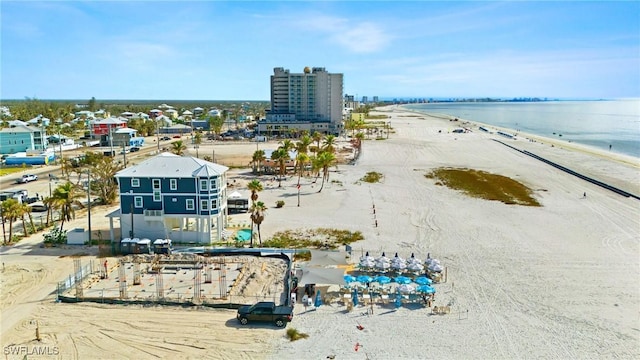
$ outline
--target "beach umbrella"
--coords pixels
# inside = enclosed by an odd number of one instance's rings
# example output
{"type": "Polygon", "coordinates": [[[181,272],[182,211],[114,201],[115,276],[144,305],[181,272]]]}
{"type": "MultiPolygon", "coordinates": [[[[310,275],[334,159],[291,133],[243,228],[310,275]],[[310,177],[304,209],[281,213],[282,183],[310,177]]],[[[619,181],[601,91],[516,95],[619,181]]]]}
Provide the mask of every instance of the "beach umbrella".
{"type": "Polygon", "coordinates": [[[395,308],[400,308],[402,305],[402,298],[401,294],[398,293],[396,296],[394,303],[395,308]]]}
{"type": "Polygon", "coordinates": [[[435,288],[432,287],[428,285],[419,285],[416,290],[419,292],[424,293],[431,294],[436,292],[435,288]]]}
{"type": "Polygon", "coordinates": [[[374,267],[379,270],[384,271],[388,270],[390,267],[390,263],[388,262],[380,261],[376,261],[374,267]]]}
{"type": "Polygon", "coordinates": [[[317,308],[321,306],[322,304],[322,302],[320,290],[317,290],[314,306],[317,308]]]}
{"type": "Polygon", "coordinates": [[[412,282],[413,281],[409,278],[405,276],[399,276],[395,278],[394,281],[395,282],[399,284],[408,284],[412,282]]]}
{"type": "Polygon", "coordinates": [[[399,291],[402,293],[410,293],[416,290],[415,289],[412,285],[407,284],[403,284],[398,287],[398,291],[399,291]]]}
{"type": "Polygon", "coordinates": [[[366,270],[367,270],[371,269],[375,267],[375,263],[372,257],[367,259],[364,259],[360,261],[358,265],[361,269],[366,270]]]}
{"type": "Polygon", "coordinates": [[[357,288],[354,288],[352,295],[352,297],[353,305],[356,306],[358,305],[358,293],[357,288]]]}
{"type": "Polygon", "coordinates": [[[390,259],[386,257],[385,253],[383,252],[381,257],[380,257],[374,260],[377,262],[385,262],[389,263],[390,261],[390,259]]]}
{"type": "Polygon", "coordinates": [[[428,267],[429,270],[435,272],[439,272],[443,271],[443,267],[439,264],[438,263],[434,263],[432,262],[428,267]]]}
{"type": "Polygon", "coordinates": [[[367,261],[373,261],[375,260],[374,257],[370,256],[368,251],[366,254],[364,256],[360,257],[360,262],[367,261]]]}
{"type": "Polygon", "coordinates": [[[396,270],[403,270],[408,267],[407,266],[403,259],[398,258],[394,258],[394,259],[391,264],[391,268],[395,269],[396,270]]]}
{"type": "Polygon", "coordinates": [[[407,267],[407,269],[413,272],[422,272],[424,268],[420,263],[410,263],[407,267]]]}
{"type": "Polygon", "coordinates": [[[380,275],[382,276],[377,276],[373,281],[383,285],[391,282],[391,278],[387,277],[388,276],[384,276],[380,275]]]}
{"type": "Polygon", "coordinates": [[[418,264],[422,264],[422,261],[414,256],[412,253],[412,257],[407,260],[407,264],[414,264],[414,263],[418,264]]]}
{"type": "Polygon", "coordinates": [[[364,284],[369,283],[373,281],[373,279],[371,276],[367,275],[360,275],[356,277],[356,281],[361,282],[359,283],[364,284]]]}
{"type": "Polygon", "coordinates": [[[428,285],[432,284],[432,280],[426,277],[422,276],[420,277],[418,277],[415,279],[414,280],[415,283],[421,285],[428,285]]]}
{"type": "Polygon", "coordinates": [[[344,275],[344,281],[348,284],[352,282],[354,282],[356,281],[356,277],[355,277],[351,275],[344,275]]]}

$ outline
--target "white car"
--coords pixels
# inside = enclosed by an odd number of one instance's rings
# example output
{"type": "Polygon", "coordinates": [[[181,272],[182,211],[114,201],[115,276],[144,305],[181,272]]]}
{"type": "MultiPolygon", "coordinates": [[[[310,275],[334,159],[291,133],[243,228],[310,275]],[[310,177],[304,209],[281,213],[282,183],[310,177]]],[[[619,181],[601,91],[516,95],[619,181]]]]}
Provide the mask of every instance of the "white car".
{"type": "Polygon", "coordinates": [[[36,181],[38,179],[38,175],[28,174],[27,175],[23,175],[18,181],[18,183],[27,183],[32,181],[36,181]]]}

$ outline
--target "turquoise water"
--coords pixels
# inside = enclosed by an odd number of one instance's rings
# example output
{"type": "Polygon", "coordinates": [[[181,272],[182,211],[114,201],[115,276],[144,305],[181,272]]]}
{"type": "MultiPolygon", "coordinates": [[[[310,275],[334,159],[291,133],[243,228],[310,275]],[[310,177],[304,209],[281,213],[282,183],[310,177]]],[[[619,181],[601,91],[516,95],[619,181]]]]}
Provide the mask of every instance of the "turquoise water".
{"type": "Polygon", "coordinates": [[[240,241],[250,241],[251,237],[251,229],[241,229],[237,231],[236,235],[236,239],[240,241]]]}
{"type": "Polygon", "coordinates": [[[547,137],[554,137],[607,150],[611,147],[611,151],[640,158],[640,98],[630,100],[586,101],[511,102],[459,103],[437,103],[404,105],[407,109],[432,114],[445,114],[464,119],[547,137]]]}

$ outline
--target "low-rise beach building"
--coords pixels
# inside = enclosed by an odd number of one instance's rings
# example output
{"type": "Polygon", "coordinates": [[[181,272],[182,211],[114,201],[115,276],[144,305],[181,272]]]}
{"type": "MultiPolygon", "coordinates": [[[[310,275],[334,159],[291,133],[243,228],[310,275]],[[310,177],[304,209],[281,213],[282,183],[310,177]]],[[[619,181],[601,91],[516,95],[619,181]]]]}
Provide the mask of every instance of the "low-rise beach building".
{"type": "Polygon", "coordinates": [[[110,219],[111,238],[114,242],[113,219],[119,218],[122,237],[158,239],[170,239],[178,243],[190,243],[207,245],[222,238],[224,229],[227,224],[227,167],[196,158],[179,156],[169,153],[162,153],[139,164],[120,171],[115,176],[118,182],[120,197],[120,209],[108,215],[110,219]]]}
{"type": "Polygon", "coordinates": [[[21,125],[15,125],[10,127],[0,130],[0,154],[14,154],[20,152],[25,152],[35,150],[42,151],[46,149],[48,145],[46,135],[46,131],[44,128],[40,127],[21,125]]]}

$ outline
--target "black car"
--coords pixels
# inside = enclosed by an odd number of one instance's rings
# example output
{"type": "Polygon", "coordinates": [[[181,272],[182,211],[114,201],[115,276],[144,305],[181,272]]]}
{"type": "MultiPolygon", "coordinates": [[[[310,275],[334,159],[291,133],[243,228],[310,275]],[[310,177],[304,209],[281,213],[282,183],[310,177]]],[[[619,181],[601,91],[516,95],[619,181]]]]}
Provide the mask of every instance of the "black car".
{"type": "Polygon", "coordinates": [[[171,138],[167,136],[163,137],[162,136],[161,140],[171,140],[171,138]]]}
{"type": "Polygon", "coordinates": [[[140,150],[140,148],[138,147],[131,147],[130,150],[130,152],[136,152],[140,150]]]}

